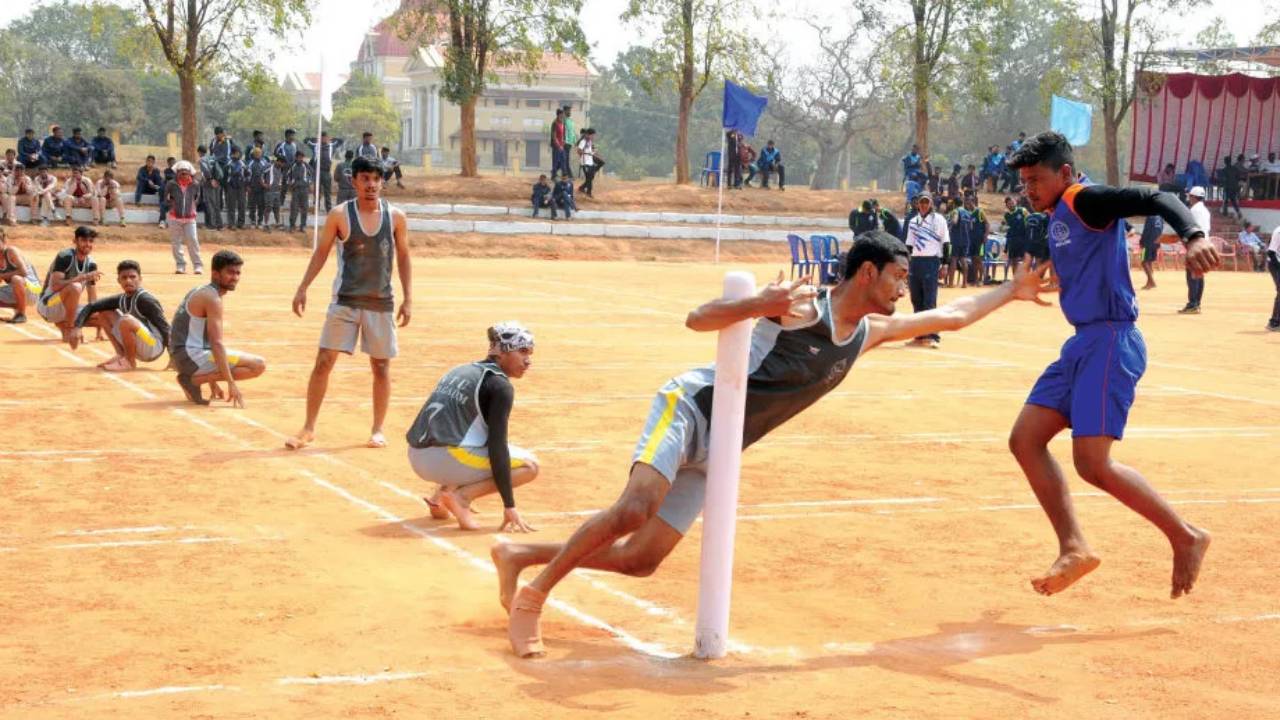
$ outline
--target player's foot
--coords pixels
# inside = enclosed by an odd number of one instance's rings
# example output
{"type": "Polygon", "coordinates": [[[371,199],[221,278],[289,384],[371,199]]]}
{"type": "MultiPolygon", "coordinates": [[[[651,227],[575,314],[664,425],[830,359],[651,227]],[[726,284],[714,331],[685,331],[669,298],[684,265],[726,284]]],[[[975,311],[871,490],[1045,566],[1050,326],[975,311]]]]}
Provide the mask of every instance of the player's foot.
{"type": "Polygon", "coordinates": [[[285,440],[285,447],[292,450],[298,450],[306,447],[314,441],[314,432],[304,429],[295,435],[290,437],[285,440]]]}
{"type": "Polygon", "coordinates": [[[82,332],[78,329],[74,329],[67,332],[66,338],[69,345],[72,350],[77,349],[79,345],[84,341],[82,332]]]}
{"type": "Polygon", "coordinates": [[[208,405],[209,401],[204,399],[199,385],[195,384],[191,375],[182,373],[177,374],[177,382],[190,402],[200,405],[208,405]]]}
{"type": "Polygon", "coordinates": [[[507,543],[499,542],[492,546],[490,552],[499,580],[499,601],[504,610],[510,613],[512,601],[517,591],[519,575],[524,567],[515,563],[516,555],[514,546],[507,543]]]}
{"type": "Polygon", "coordinates": [[[460,529],[470,531],[479,530],[480,526],[475,520],[470,508],[450,490],[442,490],[439,496],[440,505],[456,518],[460,529]]]}
{"type": "Polygon", "coordinates": [[[512,602],[509,621],[508,635],[513,651],[521,658],[539,657],[545,654],[545,648],[542,642],[540,628],[540,617],[543,605],[546,600],[546,595],[530,586],[525,586],[515,594],[512,602]]]}
{"type": "Polygon", "coordinates": [[[125,372],[133,370],[136,366],[132,364],[123,356],[119,356],[109,361],[101,366],[104,371],[111,372],[125,372]]]}
{"type": "Polygon", "coordinates": [[[1209,532],[1193,527],[1187,541],[1174,544],[1174,563],[1172,577],[1171,598],[1175,599],[1190,593],[1197,579],[1204,556],[1208,549],[1212,539],[1209,532]]]}
{"type": "Polygon", "coordinates": [[[1045,576],[1033,579],[1031,583],[1036,591],[1043,595],[1052,595],[1062,591],[1098,567],[1101,561],[1099,557],[1087,550],[1082,551],[1065,553],[1058,558],[1045,576]]]}
{"type": "Polygon", "coordinates": [[[1188,305],[1178,311],[1178,314],[1200,314],[1201,310],[1200,310],[1199,306],[1188,305]]]}
{"type": "Polygon", "coordinates": [[[382,432],[374,432],[369,438],[366,445],[368,448],[377,449],[385,448],[387,445],[386,439],[382,432]]]}
{"type": "Polygon", "coordinates": [[[1156,288],[1156,284],[1154,282],[1150,282],[1146,284],[1140,289],[1145,290],[1154,289],[1156,288]]]}
{"type": "Polygon", "coordinates": [[[424,497],[423,500],[428,505],[431,518],[437,520],[447,520],[450,516],[448,512],[439,502],[439,490],[433,497],[424,497]]]}
{"type": "Polygon", "coordinates": [[[27,322],[27,317],[23,314],[16,314],[8,321],[12,324],[23,324],[27,322]]]}

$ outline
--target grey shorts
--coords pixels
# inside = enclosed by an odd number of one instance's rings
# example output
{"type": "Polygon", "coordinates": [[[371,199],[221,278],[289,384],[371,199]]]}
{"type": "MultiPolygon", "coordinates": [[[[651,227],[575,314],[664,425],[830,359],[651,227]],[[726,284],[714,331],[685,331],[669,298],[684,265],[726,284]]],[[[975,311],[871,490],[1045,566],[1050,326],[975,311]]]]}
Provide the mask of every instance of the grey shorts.
{"type": "Polygon", "coordinates": [[[633,463],[649,464],[670,482],[671,486],[658,512],[658,517],[683,535],[687,533],[703,509],[705,498],[709,424],[690,398],[685,396],[683,388],[671,380],[662,388],[654,400],[633,457],[633,463]]]}
{"type": "MultiPolygon", "coordinates": [[[[148,362],[154,361],[163,355],[166,349],[160,341],[160,336],[147,322],[141,322],[141,327],[135,332],[130,334],[127,340],[135,344],[137,360],[148,362]]],[[[121,322],[124,316],[119,316],[113,324],[110,331],[115,340],[123,346],[127,339],[122,335],[121,322]]]]}
{"type": "MultiPolygon", "coordinates": [[[[210,349],[205,348],[193,353],[182,347],[171,352],[175,366],[180,373],[191,375],[200,375],[212,373],[217,370],[214,355],[210,349]]],[[[234,369],[245,354],[232,348],[225,348],[229,368],[234,369]]]]}
{"type": "MultiPolygon", "coordinates": [[[[436,446],[425,448],[409,448],[408,454],[410,465],[418,476],[424,480],[444,486],[456,487],[491,480],[493,476],[487,447],[436,446]]],[[[511,469],[536,466],[537,460],[533,453],[514,445],[508,445],[511,469]]]]}
{"type": "MultiPolygon", "coordinates": [[[[26,298],[28,306],[38,306],[40,292],[42,288],[39,284],[28,279],[25,283],[26,298]]],[[[0,304],[11,306],[16,305],[16,297],[12,285],[4,283],[0,285],[0,304]]]]}
{"type": "Polygon", "coordinates": [[[57,294],[53,294],[47,298],[42,297],[38,299],[37,306],[37,311],[40,316],[50,323],[56,324],[64,322],[66,318],[66,309],[62,302],[61,296],[57,294]]]}
{"type": "Polygon", "coordinates": [[[319,343],[319,348],[339,351],[349,354],[354,352],[358,336],[362,351],[374,359],[391,359],[397,356],[397,339],[393,313],[364,310],[333,303],[329,307],[319,343]]]}

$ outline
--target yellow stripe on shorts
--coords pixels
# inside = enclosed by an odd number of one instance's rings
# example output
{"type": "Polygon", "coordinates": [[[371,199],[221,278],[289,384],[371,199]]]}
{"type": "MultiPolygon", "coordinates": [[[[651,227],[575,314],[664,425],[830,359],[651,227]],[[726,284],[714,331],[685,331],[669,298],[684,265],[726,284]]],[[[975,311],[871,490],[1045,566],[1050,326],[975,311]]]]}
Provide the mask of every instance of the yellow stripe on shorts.
{"type": "MultiPolygon", "coordinates": [[[[489,470],[491,466],[488,458],[475,455],[469,452],[464,448],[456,446],[451,446],[447,448],[448,454],[461,464],[472,469],[489,470]]],[[[521,458],[510,457],[510,466],[513,470],[524,466],[524,462],[521,458]]]]}
{"type": "Polygon", "coordinates": [[[62,304],[62,300],[60,295],[55,293],[49,297],[49,298],[45,303],[45,307],[53,307],[62,304]]]}
{"type": "Polygon", "coordinates": [[[40,283],[31,280],[27,280],[26,283],[27,290],[35,295],[39,295],[42,291],[42,287],[40,283]]]}
{"type": "Polygon", "coordinates": [[[678,401],[684,394],[683,388],[678,388],[664,393],[667,403],[662,415],[650,435],[639,460],[647,464],[651,464],[662,440],[673,422],[678,401]]]}
{"type": "Polygon", "coordinates": [[[156,347],[157,342],[154,336],[150,333],[146,327],[140,326],[135,332],[139,339],[148,347],[156,347]]]}

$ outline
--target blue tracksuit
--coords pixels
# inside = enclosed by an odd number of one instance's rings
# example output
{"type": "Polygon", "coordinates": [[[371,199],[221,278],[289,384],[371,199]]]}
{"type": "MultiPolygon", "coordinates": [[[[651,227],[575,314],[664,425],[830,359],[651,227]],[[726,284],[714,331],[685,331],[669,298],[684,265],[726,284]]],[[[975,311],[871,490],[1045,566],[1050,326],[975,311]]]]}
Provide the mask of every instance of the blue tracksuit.
{"type": "Polygon", "coordinates": [[[116,162],[114,143],[110,137],[101,136],[95,136],[91,141],[92,152],[91,155],[93,163],[101,163],[103,164],[116,162]]]}
{"type": "Polygon", "coordinates": [[[42,146],[40,141],[35,138],[29,138],[24,137],[19,139],[17,147],[18,159],[26,168],[34,168],[38,163],[43,161],[42,154],[42,146]]]}
{"type": "Polygon", "coordinates": [[[66,143],[65,139],[58,138],[52,135],[46,137],[41,146],[42,160],[46,165],[52,166],[56,163],[60,164],[64,164],[68,162],[66,143]]]}

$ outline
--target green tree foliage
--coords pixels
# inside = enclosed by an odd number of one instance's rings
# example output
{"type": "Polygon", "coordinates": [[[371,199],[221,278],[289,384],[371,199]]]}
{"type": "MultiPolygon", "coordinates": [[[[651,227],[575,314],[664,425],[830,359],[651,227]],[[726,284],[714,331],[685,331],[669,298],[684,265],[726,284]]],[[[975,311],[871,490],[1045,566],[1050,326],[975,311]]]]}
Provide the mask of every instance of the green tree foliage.
{"type": "MultiPolygon", "coordinates": [[[[444,47],[443,85],[441,95],[460,107],[460,143],[461,175],[471,177],[478,175],[475,130],[475,106],[497,69],[519,70],[528,80],[538,75],[546,52],[571,55],[580,59],[586,59],[588,45],[578,21],[583,0],[424,0],[419,3],[404,3],[395,20],[398,35],[422,46],[439,45],[444,47]]],[[[399,136],[398,126],[393,135],[399,136]]]]}
{"type": "Polygon", "coordinates": [[[363,132],[372,132],[377,142],[393,148],[400,139],[401,127],[398,111],[384,95],[380,93],[378,95],[357,97],[339,106],[335,106],[333,116],[329,124],[329,132],[336,136],[358,140],[363,132]]]}
{"type": "Polygon", "coordinates": [[[145,69],[163,61],[159,54],[159,47],[140,16],[135,12],[108,2],[62,0],[58,2],[35,5],[28,16],[13,22],[9,27],[20,37],[38,39],[40,46],[69,61],[109,68],[145,69]]]}
{"type": "Polygon", "coordinates": [[[314,126],[308,133],[308,126],[314,123],[297,105],[293,96],[270,77],[254,77],[248,85],[249,94],[237,93],[242,102],[239,107],[227,113],[222,124],[229,134],[247,145],[250,141],[254,130],[262,130],[269,139],[283,139],[284,129],[293,128],[299,132],[299,138],[314,134],[314,126]]]}
{"type": "Polygon", "coordinates": [[[381,81],[372,75],[357,71],[352,74],[343,85],[332,94],[331,101],[334,109],[358,98],[385,95],[385,90],[381,81]]]}
{"type": "Polygon", "coordinates": [[[14,136],[29,127],[36,129],[38,136],[54,117],[53,94],[46,92],[48,88],[60,87],[65,76],[64,63],[55,53],[28,42],[11,30],[0,33],[0,109],[6,136],[14,136]]]}
{"type": "Polygon", "coordinates": [[[127,70],[105,69],[89,63],[75,67],[67,73],[60,86],[71,91],[52,93],[53,114],[65,128],[82,127],[86,137],[91,137],[99,125],[120,132],[123,137],[130,136],[146,122],[146,115],[142,93],[136,80],[127,70]]]}

